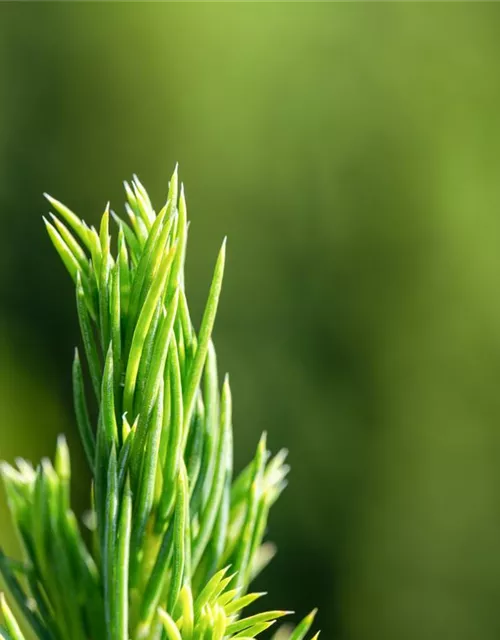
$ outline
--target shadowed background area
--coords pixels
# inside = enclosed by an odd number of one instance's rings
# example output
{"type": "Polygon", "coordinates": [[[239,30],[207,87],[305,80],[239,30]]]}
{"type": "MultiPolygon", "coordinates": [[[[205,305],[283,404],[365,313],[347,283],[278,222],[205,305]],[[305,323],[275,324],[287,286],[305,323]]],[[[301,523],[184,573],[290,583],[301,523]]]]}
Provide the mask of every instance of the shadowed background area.
{"type": "MultiPolygon", "coordinates": [[[[274,509],[269,535],[279,546],[277,558],[255,586],[270,591],[265,604],[305,612],[317,604],[324,638],[344,640],[492,640],[500,635],[500,43],[500,5],[492,4],[176,3],[115,4],[21,3],[0,6],[0,458],[22,455],[35,461],[53,453],[56,433],[64,431],[72,441],[76,511],[86,506],[88,477],[75,432],[69,384],[72,352],[78,333],[72,286],[46,236],[40,216],[49,210],[41,194],[46,190],[94,224],[109,199],[116,210],[123,209],[122,181],[136,171],[159,207],[164,203],[169,175],[178,160],[191,220],[187,286],[195,318],[199,319],[222,236],[229,236],[226,278],[215,336],[221,369],[230,371],[234,396],[236,461],[240,468],[250,456],[262,430],[268,430],[271,448],[289,447],[292,470],[289,488],[274,509]]],[[[15,547],[2,492],[0,506],[0,543],[12,552],[15,547]]]]}

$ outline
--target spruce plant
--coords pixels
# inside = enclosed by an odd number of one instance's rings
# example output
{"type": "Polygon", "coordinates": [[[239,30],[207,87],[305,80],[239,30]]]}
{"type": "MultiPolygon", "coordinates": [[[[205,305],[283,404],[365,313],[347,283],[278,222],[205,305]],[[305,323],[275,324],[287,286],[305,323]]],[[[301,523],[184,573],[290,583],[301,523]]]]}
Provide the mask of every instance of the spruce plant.
{"type": "MultiPolygon", "coordinates": [[[[157,214],[137,177],[125,185],[127,222],[107,207],[97,231],[52,197],[46,196],[56,213],[44,220],[49,236],[76,287],[76,304],[83,348],[75,350],[72,373],[74,407],[78,429],[92,475],[91,510],[84,519],[87,535],[70,507],[70,456],[64,436],[59,436],[54,462],[44,459],[35,467],[22,458],[13,466],[1,463],[7,497],[24,555],[23,561],[13,560],[0,551],[0,570],[5,584],[35,637],[41,640],[249,640],[260,635],[288,612],[275,610],[246,616],[244,609],[265,594],[247,591],[251,582],[273,556],[270,545],[264,542],[268,512],[286,485],[285,450],[272,457],[262,435],[254,459],[233,479],[232,397],[227,375],[220,386],[215,349],[211,337],[222,285],[226,250],[224,241],[218,256],[204,313],[197,333],[192,323],[185,291],[184,270],[188,227],[185,196],[176,171],[170,179],[167,202],[157,214]],[[116,242],[109,235],[112,222],[117,230],[116,242]]],[[[0,638],[22,640],[25,636],[2,594],[0,638]]],[[[278,635],[293,640],[305,639],[314,619],[314,611],[291,632],[278,635]]]]}

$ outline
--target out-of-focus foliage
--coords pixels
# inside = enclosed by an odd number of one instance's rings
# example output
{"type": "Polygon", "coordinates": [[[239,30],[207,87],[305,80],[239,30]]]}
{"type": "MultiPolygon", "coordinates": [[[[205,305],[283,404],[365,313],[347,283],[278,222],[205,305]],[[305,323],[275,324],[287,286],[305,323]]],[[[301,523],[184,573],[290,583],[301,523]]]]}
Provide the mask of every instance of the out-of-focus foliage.
{"type": "MultiPolygon", "coordinates": [[[[67,364],[76,331],[69,285],[53,263],[40,220],[43,190],[54,193],[94,223],[115,184],[112,203],[120,202],[121,178],[136,171],[158,199],[163,194],[171,166],[179,160],[188,189],[193,261],[187,263],[187,288],[199,317],[218,239],[227,232],[233,250],[216,332],[219,356],[231,372],[238,437],[237,464],[242,464],[263,428],[271,431],[271,448],[289,445],[293,479],[270,523],[280,551],[265,579],[271,607],[284,601],[297,611],[319,604],[318,623],[327,638],[491,640],[500,632],[500,434],[500,107],[500,6],[493,3],[451,4],[223,3],[16,4],[0,6],[0,301],[4,341],[13,325],[30,342],[41,342],[56,376],[46,402],[68,397],[67,364]]],[[[38,459],[27,442],[23,450],[9,441],[24,432],[22,415],[1,424],[0,448],[38,459]]],[[[35,381],[47,383],[46,365],[23,364],[35,381]]],[[[40,435],[41,446],[51,452],[54,442],[40,435]]],[[[48,415],[41,391],[37,415],[48,415]]]]}
{"type": "MultiPolygon", "coordinates": [[[[78,434],[70,425],[59,393],[54,387],[56,375],[49,357],[33,340],[32,336],[26,335],[22,341],[19,332],[1,325],[0,338],[0,403],[1,411],[0,448],[2,457],[12,461],[21,452],[29,452],[38,459],[49,454],[58,432],[67,431],[72,443],[78,453],[78,434]]],[[[0,543],[9,554],[16,555],[19,550],[10,521],[3,489],[0,495],[0,543]]],[[[82,457],[77,455],[74,460],[76,475],[81,475],[84,467],[82,457]]],[[[85,490],[83,486],[76,486],[75,499],[81,503],[85,490]]]]}

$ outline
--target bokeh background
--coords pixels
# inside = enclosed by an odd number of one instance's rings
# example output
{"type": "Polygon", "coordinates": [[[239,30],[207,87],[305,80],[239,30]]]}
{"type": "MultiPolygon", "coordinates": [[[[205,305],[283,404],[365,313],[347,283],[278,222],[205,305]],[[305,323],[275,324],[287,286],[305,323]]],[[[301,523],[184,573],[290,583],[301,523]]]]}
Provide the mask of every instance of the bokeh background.
{"type": "MultiPolygon", "coordinates": [[[[41,217],[48,210],[41,194],[46,190],[95,223],[109,198],[117,210],[124,200],[121,183],[135,171],[161,205],[174,164],[179,161],[191,219],[188,286],[196,318],[200,315],[221,237],[229,235],[229,263],[215,337],[222,369],[230,371],[234,391],[237,464],[244,465],[264,428],[274,449],[287,445],[293,470],[289,487],[272,515],[270,533],[280,552],[257,586],[269,590],[268,604],[303,612],[319,605],[318,622],[327,640],[492,640],[500,637],[500,14],[499,4],[173,3],[5,3],[0,6],[0,457],[11,460],[17,454],[36,460],[53,452],[56,434],[63,430],[74,443],[75,504],[84,509],[88,478],[76,439],[70,399],[70,367],[77,331],[72,286],[44,233],[41,217]]],[[[15,547],[2,492],[0,506],[0,543],[12,551],[15,547]]]]}

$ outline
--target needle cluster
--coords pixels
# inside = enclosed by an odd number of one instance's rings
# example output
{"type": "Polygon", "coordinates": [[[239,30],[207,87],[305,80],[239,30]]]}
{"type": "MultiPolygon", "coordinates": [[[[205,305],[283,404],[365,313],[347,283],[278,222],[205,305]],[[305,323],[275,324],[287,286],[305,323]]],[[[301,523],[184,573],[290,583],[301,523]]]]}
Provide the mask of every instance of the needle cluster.
{"type": "MultiPolygon", "coordinates": [[[[237,477],[233,476],[232,394],[227,376],[219,383],[216,352],[211,338],[222,285],[226,251],[224,242],[218,256],[199,331],[192,324],[183,279],[188,227],[185,196],[175,171],[170,181],[166,205],[157,213],[138,178],[125,184],[127,221],[106,207],[98,230],[88,225],[58,200],[46,196],[56,213],[45,219],[48,234],[74,283],[82,347],[75,350],[72,373],[75,416],[92,477],[91,510],[84,521],[91,533],[85,535],[70,506],[70,456],[64,436],[59,437],[54,462],[44,458],[36,468],[21,458],[12,466],[2,462],[2,473],[10,508],[24,552],[23,562],[7,558],[0,549],[0,573],[18,607],[38,640],[251,640],[289,612],[273,611],[244,616],[243,610],[264,594],[248,592],[249,584],[272,558],[272,547],[264,541],[269,510],[285,486],[288,469],[284,450],[272,457],[262,436],[253,459],[237,477]],[[117,230],[116,240],[109,234],[112,222],[117,230]]],[[[23,633],[2,594],[0,638],[22,640],[23,633]]],[[[312,624],[314,611],[287,636],[292,640],[303,640],[312,624]]]]}

